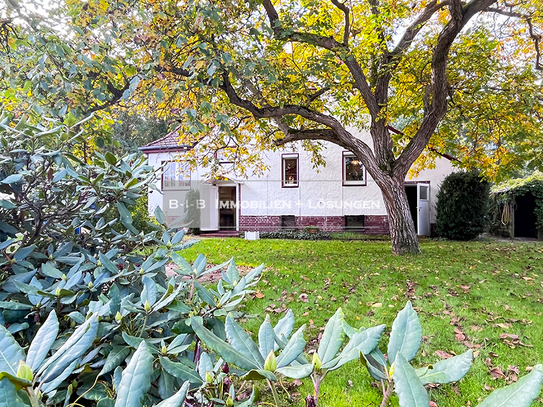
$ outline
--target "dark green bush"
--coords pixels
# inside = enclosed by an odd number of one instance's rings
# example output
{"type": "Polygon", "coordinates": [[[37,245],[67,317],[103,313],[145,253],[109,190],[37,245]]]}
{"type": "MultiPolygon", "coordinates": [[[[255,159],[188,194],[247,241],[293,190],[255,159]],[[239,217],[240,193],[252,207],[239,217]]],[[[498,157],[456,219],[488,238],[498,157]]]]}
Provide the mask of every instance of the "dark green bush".
{"type": "Polygon", "coordinates": [[[436,230],[438,236],[456,240],[469,240],[475,238],[483,232],[488,221],[489,183],[481,178],[476,172],[459,172],[448,175],[445,179],[437,196],[436,213],[437,211],[436,230]]]}

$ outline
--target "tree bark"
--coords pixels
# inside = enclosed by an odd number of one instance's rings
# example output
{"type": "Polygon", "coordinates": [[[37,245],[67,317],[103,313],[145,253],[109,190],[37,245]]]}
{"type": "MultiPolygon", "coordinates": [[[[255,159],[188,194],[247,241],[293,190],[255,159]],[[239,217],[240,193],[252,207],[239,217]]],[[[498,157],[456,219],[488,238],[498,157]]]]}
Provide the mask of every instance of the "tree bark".
{"type": "Polygon", "coordinates": [[[420,250],[415,225],[413,221],[405,189],[404,179],[399,177],[378,176],[374,178],[381,190],[389,221],[389,227],[393,253],[398,255],[413,254],[420,254],[420,250]]]}

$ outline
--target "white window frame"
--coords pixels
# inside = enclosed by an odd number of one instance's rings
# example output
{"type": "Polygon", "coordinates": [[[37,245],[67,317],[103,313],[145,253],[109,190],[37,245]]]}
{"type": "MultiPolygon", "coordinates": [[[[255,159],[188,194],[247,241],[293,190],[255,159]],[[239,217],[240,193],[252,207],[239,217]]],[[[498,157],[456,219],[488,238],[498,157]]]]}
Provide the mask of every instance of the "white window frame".
{"type": "Polygon", "coordinates": [[[364,166],[360,162],[363,172],[363,180],[347,180],[347,167],[346,158],[357,158],[354,154],[350,152],[342,152],[342,180],[343,186],[367,186],[367,172],[364,166]]]}
{"type": "Polygon", "coordinates": [[[300,176],[299,170],[300,168],[299,161],[299,157],[298,153],[292,153],[290,154],[282,154],[281,159],[281,184],[282,188],[296,188],[299,186],[300,176]],[[296,180],[293,182],[289,182],[287,179],[285,160],[296,160],[296,180]]]}
{"type": "Polygon", "coordinates": [[[164,166],[164,170],[162,174],[162,178],[161,187],[162,190],[190,190],[191,174],[190,168],[187,162],[183,161],[178,161],[172,160],[163,162],[164,166]],[[172,170],[172,164],[174,168],[172,170]]]}

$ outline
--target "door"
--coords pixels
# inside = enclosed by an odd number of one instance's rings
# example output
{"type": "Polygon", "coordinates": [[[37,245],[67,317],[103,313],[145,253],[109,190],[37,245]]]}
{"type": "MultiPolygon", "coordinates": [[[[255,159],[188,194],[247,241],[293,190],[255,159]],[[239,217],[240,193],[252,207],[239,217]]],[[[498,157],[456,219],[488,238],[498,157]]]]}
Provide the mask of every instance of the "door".
{"type": "Polygon", "coordinates": [[[417,229],[418,235],[428,236],[431,234],[430,227],[430,219],[429,188],[429,184],[418,183],[417,186],[417,196],[418,222],[417,229]]]}
{"type": "Polygon", "coordinates": [[[200,187],[200,197],[202,204],[200,215],[200,231],[215,231],[219,229],[218,193],[218,187],[204,182],[200,187]]]}

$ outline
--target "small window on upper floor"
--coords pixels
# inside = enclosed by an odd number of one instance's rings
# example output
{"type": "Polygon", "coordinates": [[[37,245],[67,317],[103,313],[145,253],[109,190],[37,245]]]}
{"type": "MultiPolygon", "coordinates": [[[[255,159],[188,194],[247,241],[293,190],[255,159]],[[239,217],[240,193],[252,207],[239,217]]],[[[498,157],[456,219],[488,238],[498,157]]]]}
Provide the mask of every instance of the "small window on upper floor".
{"type": "Polygon", "coordinates": [[[362,186],[366,185],[366,171],[364,167],[358,158],[353,154],[349,152],[343,152],[343,185],[347,185],[362,186]]]}
{"type": "Polygon", "coordinates": [[[190,188],[190,180],[191,174],[189,165],[185,162],[179,161],[171,161],[166,163],[162,177],[162,190],[175,190],[177,189],[182,190],[190,188]]]}
{"type": "Polygon", "coordinates": [[[299,159],[298,154],[282,154],[282,187],[298,187],[299,183],[299,159]]]}

